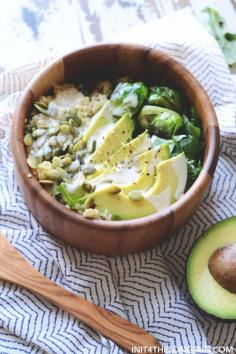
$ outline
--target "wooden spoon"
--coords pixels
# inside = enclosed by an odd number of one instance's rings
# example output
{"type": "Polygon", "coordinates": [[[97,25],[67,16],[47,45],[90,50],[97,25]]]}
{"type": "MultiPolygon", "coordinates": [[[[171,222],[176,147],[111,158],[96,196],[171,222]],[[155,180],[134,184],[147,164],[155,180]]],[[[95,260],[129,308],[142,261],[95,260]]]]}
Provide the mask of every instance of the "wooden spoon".
{"type": "Polygon", "coordinates": [[[150,352],[150,347],[155,347],[158,353],[162,353],[162,347],[158,341],[152,336],[134,324],[117,315],[110,312],[64,289],[45,277],[30,265],[4,237],[0,232],[0,279],[12,282],[24,287],[46,298],[79,319],[91,328],[99,333],[115,342],[120,347],[131,353],[134,346],[143,347],[142,353],[150,352]]]}

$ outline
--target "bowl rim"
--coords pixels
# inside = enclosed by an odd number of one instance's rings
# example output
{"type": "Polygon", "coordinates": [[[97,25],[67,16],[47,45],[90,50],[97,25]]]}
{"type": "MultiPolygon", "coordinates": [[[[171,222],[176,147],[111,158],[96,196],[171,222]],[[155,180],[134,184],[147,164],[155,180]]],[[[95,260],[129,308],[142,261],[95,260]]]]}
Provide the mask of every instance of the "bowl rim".
{"type": "MultiPolygon", "coordinates": [[[[18,102],[13,117],[11,138],[14,162],[14,165],[17,165],[17,172],[26,176],[31,176],[28,179],[28,188],[37,193],[36,197],[45,204],[49,203],[51,209],[53,209],[60,215],[76,223],[81,223],[86,226],[101,229],[108,229],[113,230],[122,229],[127,230],[155,223],[169,214],[173,212],[173,210],[178,211],[186,206],[190,200],[192,195],[199,190],[205,181],[209,182],[215,169],[216,163],[218,159],[220,142],[219,127],[215,111],[210,99],[205,90],[199,82],[188,69],[167,54],[158,49],[132,43],[120,42],[118,43],[110,43],[89,45],[77,50],[71,52],[51,62],[37,74],[33,78],[27,85],[23,92],[21,98],[18,102]],[[158,54],[160,58],[167,60],[170,64],[174,64],[177,69],[182,71],[194,88],[200,90],[204,100],[211,112],[211,120],[216,128],[213,134],[212,139],[208,139],[208,146],[205,147],[202,170],[194,183],[181,198],[163,210],[147,216],[139,218],[127,220],[110,221],[106,220],[87,219],[77,212],[67,208],[52,196],[42,187],[37,179],[33,174],[26,161],[26,154],[22,138],[20,138],[20,134],[21,120],[19,118],[22,106],[28,107],[27,102],[27,97],[31,91],[31,87],[35,82],[39,82],[46,73],[56,65],[59,61],[71,56],[78,55],[83,51],[92,50],[103,47],[105,49],[112,46],[121,47],[125,47],[158,54]]],[[[207,126],[211,126],[208,122],[207,126]]]]}

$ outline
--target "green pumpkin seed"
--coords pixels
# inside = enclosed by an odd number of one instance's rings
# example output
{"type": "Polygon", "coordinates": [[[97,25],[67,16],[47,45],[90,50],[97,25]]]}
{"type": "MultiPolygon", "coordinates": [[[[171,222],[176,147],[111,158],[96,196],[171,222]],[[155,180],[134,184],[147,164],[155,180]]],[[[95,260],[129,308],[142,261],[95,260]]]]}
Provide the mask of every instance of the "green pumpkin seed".
{"type": "Polygon", "coordinates": [[[64,179],[68,177],[68,176],[67,172],[61,167],[57,167],[56,169],[60,174],[63,180],[64,179]]]}
{"type": "Polygon", "coordinates": [[[67,156],[62,159],[63,166],[65,166],[65,167],[70,165],[72,162],[72,158],[69,156],[67,156]]]}
{"type": "Polygon", "coordinates": [[[46,130],[44,129],[37,129],[33,131],[32,135],[35,139],[36,138],[43,136],[46,132],[46,130]]]}
{"type": "Polygon", "coordinates": [[[128,193],[128,194],[131,200],[132,199],[134,201],[140,201],[144,199],[144,197],[141,191],[139,190],[133,190],[128,193]]]}
{"type": "Polygon", "coordinates": [[[39,180],[39,183],[45,185],[52,185],[55,183],[51,180],[39,180]]]}
{"type": "Polygon", "coordinates": [[[89,153],[93,153],[95,151],[96,147],[96,140],[92,137],[88,140],[87,145],[87,149],[89,153]]]}
{"type": "Polygon", "coordinates": [[[59,171],[56,169],[51,169],[45,174],[47,174],[47,178],[53,181],[60,181],[62,180],[62,176],[60,172],[61,171],[59,171]]]}
{"type": "Polygon", "coordinates": [[[93,166],[88,166],[84,167],[82,171],[83,171],[84,175],[91,175],[95,173],[96,172],[96,168],[93,166]]]}
{"type": "Polygon", "coordinates": [[[58,148],[54,148],[53,151],[52,156],[59,156],[63,154],[63,153],[62,149],[58,148]]]}
{"type": "Polygon", "coordinates": [[[40,112],[46,115],[48,115],[48,114],[47,107],[48,109],[47,105],[44,104],[40,102],[36,102],[34,105],[35,108],[40,112]]]}
{"type": "Polygon", "coordinates": [[[59,131],[60,127],[58,126],[52,126],[54,127],[50,127],[48,130],[48,132],[49,136],[56,135],[59,131]]]}
{"type": "Polygon", "coordinates": [[[70,132],[70,127],[71,126],[67,125],[64,124],[60,126],[60,131],[65,134],[69,134],[70,132]]]}
{"type": "Polygon", "coordinates": [[[63,146],[65,144],[66,140],[66,136],[62,135],[58,135],[56,139],[57,139],[57,143],[61,146],[63,146]]]}
{"type": "Polygon", "coordinates": [[[40,129],[48,129],[48,125],[44,124],[40,124],[36,126],[40,129]]]}
{"type": "Polygon", "coordinates": [[[54,168],[58,167],[62,167],[63,165],[62,159],[58,158],[60,157],[54,156],[52,160],[52,165],[54,168]]]}
{"type": "Polygon", "coordinates": [[[68,171],[72,173],[76,172],[79,168],[80,166],[80,161],[78,160],[74,161],[73,161],[68,168],[68,171]]]}
{"type": "Polygon", "coordinates": [[[85,190],[85,191],[89,193],[90,191],[91,193],[92,187],[93,186],[89,183],[85,182],[83,185],[83,187],[85,190]]]}
{"type": "Polygon", "coordinates": [[[33,141],[32,134],[29,133],[25,135],[24,138],[24,143],[27,147],[28,146],[32,145],[33,141]]]}
{"type": "Polygon", "coordinates": [[[37,166],[39,163],[39,159],[37,157],[30,155],[29,155],[27,159],[27,163],[30,167],[34,169],[38,167],[37,166]]]}
{"type": "Polygon", "coordinates": [[[44,156],[45,160],[49,161],[51,159],[52,155],[52,151],[49,151],[45,153],[44,156]]]}
{"type": "Polygon", "coordinates": [[[85,201],[84,206],[85,210],[86,209],[90,208],[94,206],[94,199],[91,197],[87,197],[89,198],[85,201]]]}
{"type": "Polygon", "coordinates": [[[51,136],[48,140],[48,144],[53,147],[57,146],[57,141],[55,136],[51,136]]]}
{"type": "Polygon", "coordinates": [[[120,188],[117,186],[111,186],[108,191],[109,194],[117,194],[121,192],[121,188],[120,188]]]}
{"type": "Polygon", "coordinates": [[[75,143],[72,150],[74,151],[72,152],[76,152],[84,148],[86,144],[85,143],[84,141],[80,140],[79,141],[75,143]]]}
{"type": "Polygon", "coordinates": [[[34,143],[34,145],[38,148],[42,147],[42,146],[46,141],[46,135],[42,135],[44,136],[41,136],[38,138],[37,139],[34,143]]]}
{"type": "Polygon", "coordinates": [[[49,115],[54,117],[55,116],[58,114],[58,108],[55,102],[50,102],[48,106],[47,112],[48,114],[49,115]]]}

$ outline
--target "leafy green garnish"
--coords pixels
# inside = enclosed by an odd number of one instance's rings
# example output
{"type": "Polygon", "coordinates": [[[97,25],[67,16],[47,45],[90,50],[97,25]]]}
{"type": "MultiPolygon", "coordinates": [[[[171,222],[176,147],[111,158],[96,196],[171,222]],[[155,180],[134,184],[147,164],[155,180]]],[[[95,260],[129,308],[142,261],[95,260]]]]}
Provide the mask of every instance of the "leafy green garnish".
{"type": "Polygon", "coordinates": [[[73,193],[69,193],[67,189],[66,188],[65,183],[61,183],[61,184],[55,187],[55,189],[54,194],[56,195],[60,194],[60,195],[65,203],[71,207],[73,207],[77,204],[79,203],[80,205],[81,198],[85,192],[80,189],[77,191],[73,193]]]}
{"type": "Polygon", "coordinates": [[[186,189],[187,189],[191,186],[198,176],[200,174],[201,170],[201,162],[199,159],[197,162],[194,160],[188,160],[187,163],[188,173],[188,177],[186,189]]]}
{"type": "Polygon", "coordinates": [[[148,89],[144,83],[140,82],[132,83],[124,82],[120,82],[115,88],[111,95],[110,99],[114,108],[113,112],[115,116],[122,116],[124,113],[129,112],[133,115],[137,113],[143,104],[146,98],[148,93],[148,89]]]}
{"type": "Polygon", "coordinates": [[[179,136],[174,136],[172,141],[176,144],[175,145],[173,152],[174,154],[178,154],[182,152],[184,152],[187,159],[192,160],[198,160],[201,155],[203,149],[203,145],[201,141],[197,138],[191,135],[181,135],[179,136]]]}
{"type": "Polygon", "coordinates": [[[203,11],[208,14],[208,23],[212,33],[215,38],[219,44],[223,52],[228,65],[232,65],[236,63],[236,34],[225,32],[224,27],[225,21],[215,9],[208,7],[206,7],[203,11]]]}
{"type": "Polygon", "coordinates": [[[189,135],[191,135],[197,138],[200,138],[201,133],[201,129],[193,124],[188,118],[186,115],[183,115],[183,117],[185,132],[189,135]]]}
{"type": "Polygon", "coordinates": [[[163,86],[160,87],[156,86],[150,89],[150,93],[148,97],[148,104],[152,105],[156,105],[162,107],[172,110],[177,111],[175,112],[181,113],[183,109],[183,102],[180,93],[170,88],[163,86]]]}

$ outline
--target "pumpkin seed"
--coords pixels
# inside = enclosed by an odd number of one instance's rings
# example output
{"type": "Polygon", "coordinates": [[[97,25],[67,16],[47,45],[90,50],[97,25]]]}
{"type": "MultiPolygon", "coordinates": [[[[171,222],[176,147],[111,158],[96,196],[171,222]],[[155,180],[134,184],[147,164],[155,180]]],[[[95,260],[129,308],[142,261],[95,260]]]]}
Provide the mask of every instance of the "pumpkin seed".
{"type": "Polygon", "coordinates": [[[35,108],[40,112],[46,115],[48,115],[48,111],[47,110],[48,106],[47,105],[40,102],[36,102],[34,105],[35,108]]]}
{"type": "Polygon", "coordinates": [[[42,147],[42,146],[46,141],[46,135],[42,135],[44,136],[40,136],[34,143],[34,145],[38,148],[42,147]]]}
{"type": "Polygon", "coordinates": [[[39,180],[39,183],[45,185],[53,185],[54,182],[51,180],[39,180]]]}
{"type": "Polygon", "coordinates": [[[52,165],[54,168],[63,166],[63,164],[62,159],[58,158],[60,157],[54,156],[52,160],[52,165]]]}
{"type": "Polygon", "coordinates": [[[33,141],[32,134],[29,133],[25,135],[24,138],[24,143],[27,147],[28,146],[32,145],[33,141]]]}
{"type": "Polygon", "coordinates": [[[96,172],[96,168],[93,166],[88,166],[84,167],[82,171],[83,171],[84,175],[91,175],[95,173],[96,172]]]}
{"type": "Polygon", "coordinates": [[[80,158],[78,159],[83,159],[87,154],[88,153],[87,149],[82,149],[84,150],[79,151],[76,153],[76,157],[80,158]]]}
{"type": "Polygon", "coordinates": [[[111,186],[108,191],[109,194],[117,194],[121,192],[121,188],[120,188],[117,186],[111,186]]]}
{"type": "Polygon", "coordinates": [[[50,102],[48,106],[48,107],[47,111],[48,115],[53,116],[53,117],[57,115],[58,111],[58,108],[55,102],[50,102]]]}
{"type": "Polygon", "coordinates": [[[90,138],[89,139],[87,143],[87,149],[89,153],[93,153],[95,151],[96,147],[96,140],[92,137],[90,138]]]}
{"type": "Polygon", "coordinates": [[[27,159],[27,163],[30,167],[34,169],[38,167],[37,166],[39,162],[38,158],[34,156],[30,155],[29,155],[27,159]]]}
{"type": "Polygon", "coordinates": [[[44,154],[44,156],[45,160],[49,161],[51,159],[52,155],[52,151],[48,151],[48,152],[44,154]]]}
{"type": "Polygon", "coordinates": [[[85,182],[83,185],[83,187],[85,190],[85,191],[89,193],[90,191],[91,193],[92,187],[93,186],[89,183],[85,182]]]}
{"type": "Polygon", "coordinates": [[[65,167],[70,165],[72,162],[72,158],[69,156],[67,156],[62,159],[63,166],[65,166],[65,167]]]}
{"type": "Polygon", "coordinates": [[[48,125],[44,124],[40,124],[36,126],[40,129],[48,129],[48,125]]]}
{"type": "Polygon", "coordinates": [[[53,147],[57,146],[57,140],[55,136],[51,136],[48,140],[48,144],[53,147]]]}
{"type": "Polygon", "coordinates": [[[43,136],[46,132],[46,130],[44,129],[39,129],[41,128],[34,130],[32,134],[33,137],[36,138],[43,136]]]}
{"type": "Polygon", "coordinates": [[[84,148],[86,144],[85,143],[83,140],[80,140],[74,144],[73,148],[73,152],[76,152],[84,148]]]}
{"type": "Polygon", "coordinates": [[[57,139],[57,143],[61,146],[63,146],[65,144],[66,140],[66,136],[62,135],[58,135],[56,138],[57,139]]]}
{"type": "Polygon", "coordinates": [[[140,201],[144,199],[144,197],[141,191],[139,190],[133,190],[128,193],[128,194],[131,200],[132,199],[134,201],[140,201]]]}
{"type": "Polygon", "coordinates": [[[70,132],[70,127],[71,126],[67,125],[64,124],[60,126],[60,131],[65,134],[69,134],[70,132]]]}
{"type": "Polygon", "coordinates": [[[67,172],[61,167],[57,167],[56,169],[60,174],[63,180],[64,179],[68,177],[68,176],[67,172]]]}
{"type": "Polygon", "coordinates": [[[51,170],[47,171],[47,175],[48,179],[52,180],[53,181],[58,181],[62,180],[62,177],[60,171],[59,171],[56,169],[49,169],[51,170]]]}
{"type": "Polygon", "coordinates": [[[80,166],[80,161],[78,160],[73,161],[70,165],[69,164],[68,171],[72,173],[77,171],[78,170],[80,166]]]}
{"type": "Polygon", "coordinates": [[[49,128],[48,131],[49,136],[56,135],[59,131],[60,127],[58,126],[53,126],[49,128]]]}
{"type": "Polygon", "coordinates": [[[52,156],[59,156],[63,154],[63,151],[59,148],[54,148],[53,151],[52,156]]]}
{"type": "Polygon", "coordinates": [[[84,206],[85,209],[92,208],[90,207],[94,206],[94,199],[91,197],[87,197],[89,198],[85,201],[84,206]]]}

